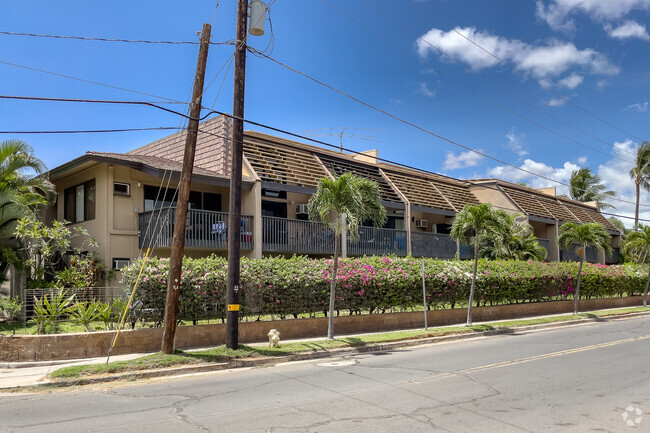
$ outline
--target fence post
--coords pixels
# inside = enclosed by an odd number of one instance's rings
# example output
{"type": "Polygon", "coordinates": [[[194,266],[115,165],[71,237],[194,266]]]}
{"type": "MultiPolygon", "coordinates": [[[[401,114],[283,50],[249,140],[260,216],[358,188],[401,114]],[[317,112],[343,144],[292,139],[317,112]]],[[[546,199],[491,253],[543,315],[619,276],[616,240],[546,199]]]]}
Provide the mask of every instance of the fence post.
{"type": "Polygon", "coordinates": [[[424,329],[428,331],[427,314],[427,303],[426,294],[425,273],[425,261],[424,256],[421,260],[422,274],[422,287],[423,295],[424,317],[424,329]]]}

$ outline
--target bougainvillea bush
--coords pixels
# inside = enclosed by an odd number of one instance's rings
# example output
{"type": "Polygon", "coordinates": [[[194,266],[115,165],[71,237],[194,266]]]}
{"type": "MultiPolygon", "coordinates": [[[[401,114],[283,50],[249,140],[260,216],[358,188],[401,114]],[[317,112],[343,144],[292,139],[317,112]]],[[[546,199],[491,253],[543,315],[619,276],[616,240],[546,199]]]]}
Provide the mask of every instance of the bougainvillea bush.
{"type": "MultiPolygon", "coordinates": [[[[285,317],[321,313],[327,310],[329,283],[332,277],[332,260],[304,257],[258,259],[241,259],[240,300],[243,315],[255,316],[270,315],[285,317]]],[[[373,313],[422,307],[422,259],[389,257],[344,258],[339,265],[337,278],[336,309],[348,314],[373,313]]],[[[552,262],[492,261],[480,260],[476,291],[476,305],[490,305],[557,300],[572,298],[579,263],[571,262],[552,262]]],[[[223,318],[225,314],[227,263],[224,257],[211,256],[197,259],[185,258],[183,262],[179,317],[184,320],[196,320],[204,318],[223,318]]],[[[424,270],[428,308],[452,308],[466,305],[471,279],[471,262],[424,259],[424,270]]],[[[582,271],[581,298],[598,298],[640,294],[643,290],[647,274],[643,268],[628,264],[611,266],[586,264],[582,271]]],[[[154,322],[161,322],[164,308],[169,260],[165,258],[151,258],[145,266],[138,287],[134,307],[154,322]]],[[[142,264],[141,260],[123,270],[123,282],[130,287],[134,285],[142,264]]]]}

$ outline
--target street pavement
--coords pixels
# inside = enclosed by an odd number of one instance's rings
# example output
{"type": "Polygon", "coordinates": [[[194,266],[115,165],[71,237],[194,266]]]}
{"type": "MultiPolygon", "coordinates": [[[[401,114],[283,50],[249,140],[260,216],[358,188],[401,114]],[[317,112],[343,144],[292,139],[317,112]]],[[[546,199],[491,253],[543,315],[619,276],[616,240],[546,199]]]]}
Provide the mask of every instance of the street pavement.
{"type": "Polygon", "coordinates": [[[500,432],[650,432],[650,318],[646,316],[479,338],[340,358],[288,363],[268,368],[240,369],[169,379],[102,385],[42,393],[0,394],[0,431],[5,432],[214,432],[500,432]]]}

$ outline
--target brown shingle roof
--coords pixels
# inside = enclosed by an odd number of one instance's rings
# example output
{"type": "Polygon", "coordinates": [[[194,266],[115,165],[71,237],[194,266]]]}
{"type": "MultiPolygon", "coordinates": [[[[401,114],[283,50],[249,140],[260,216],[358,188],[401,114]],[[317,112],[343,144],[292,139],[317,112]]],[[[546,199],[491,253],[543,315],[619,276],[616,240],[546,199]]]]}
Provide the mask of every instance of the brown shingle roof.
{"type": "MultiPolygon", "coordinates": [[[[194,167],[210,171],[213,175],[230,176],[230,143],[232,132],[231,122],[224,116],[218,116],[200,124],[198,132],[194,167]]],[[[131,151],[126,154],[133,155],[143,155],[163,158],[182,163],[187,132],[184,130],[131,151]]]]}
{"type": "MultiPolygon", "coordinates": [[[[103,158],[127,162],[145,165],[156,169],[180,172],[182,168],[182,162],[179,162],[154,156],[144,155],[124,154],[118,153],[89,151],[85,154],[92,157],[103,158]]],[[[198,167],[194,167],[193,172],[194,174],[213,177],[227,178],[227,176],[218,175],[214,172],[198,167]]]]}

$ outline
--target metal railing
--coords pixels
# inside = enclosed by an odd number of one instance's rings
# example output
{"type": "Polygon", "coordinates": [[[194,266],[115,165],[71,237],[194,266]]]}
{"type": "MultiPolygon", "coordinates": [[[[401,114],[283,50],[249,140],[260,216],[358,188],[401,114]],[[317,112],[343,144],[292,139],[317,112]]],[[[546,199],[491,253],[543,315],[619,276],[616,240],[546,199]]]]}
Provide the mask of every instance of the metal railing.
{"type": "MultiPolygon", "coordinates": [[[[563,248],[560,251],[560,257],[561,261],[580,261],[580,256],[577,251],[579,247],[579,244],[574,244],[570,250],[563,248]]],[[[585,262],[594,263],[598,262],[598,254],[596,248],[591,246],[586,248],[585,262]]]]}
{"type": "MultiPolygon", "coordinates": [[[[228,213],[202,210],[190,209],[187,214],[185,247],[199,247],[217,249],[227,249],[228,227],[228,213]]],[[[140,235],[139,248],[156,247],[171,247],[176,207],[167,207],[150,211],[139,213],[139,226],[140,235]]],[[[253,216],[241,215],[241,250],[252,250],[254,242],[253,216]]]]}
{"type": "Polygon", "coordinates": [[[334,248],[334,233],[330,230],[322,223],[303,220],[298,220],[274,217],[262,216],[262,250],[265,252],[274,252],[308,254],[333,254],[334,248]]]}
{"type": "Polygon", "coordinates": [[[347,239],[347,254],[350,256],[377,255],[381,256],[393,254],[399,256],[407,256],[407,232],[403,230],[368,227],[363,226],[359,228],[359,238],[353,241],[349,235],[347,239]]]}
{"type": "Polygon", "coordinates": [[[457,242],[447,234],[441,234],[421,232],[411,232],[412,252],[412,256],[417,257],[451,259],[455,258],[457,250],[457,242]]]}
{"type": "Polygon", "coordinates": [[[619,264],[620,248],[616,247],[612,249],[612,254],[610,255],[606,255],[605,262],[607,264],[619,264]]]}
{"type": "Polygon", "coordinates": [[[550,240],[548,239],[537,238],[538,244],[543,247],[547,252],[547,256],[546,254],[547,260],[550,255],[550,240]]]}
{"type": "MultiPolygon", "coordinates": [[[[123,287],[89,287],[85,288],[70,288],[64,289],[66,298],[74,295],[74,302],[110,302],[114,299],[128,299],[128,295],[127,290],[123,287]]],[[[59,288],[27,288],[21,292],[22,310],[22,317],[27,318],[32,317],[36,298],[41,301],[46,297],[50,299],[62,289],[59,288]]]]}

